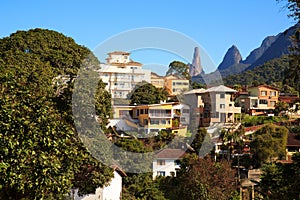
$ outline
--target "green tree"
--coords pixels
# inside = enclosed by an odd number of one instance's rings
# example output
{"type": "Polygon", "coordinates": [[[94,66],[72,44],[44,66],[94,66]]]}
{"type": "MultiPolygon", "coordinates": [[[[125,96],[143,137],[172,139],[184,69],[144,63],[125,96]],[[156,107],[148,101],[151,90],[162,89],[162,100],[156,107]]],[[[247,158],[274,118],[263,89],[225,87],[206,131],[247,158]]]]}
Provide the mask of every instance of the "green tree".
{"type": "Polygon", "coordinates": [[[85,59],[87,59],[91,67],[99,67],[99,61],[88,49],[75,43],[74,40],[54,31],[39,29],[25,31],[19,31],[6,38],[0,39],[0,145],[0,199],[60,199],[69,192],[71,187],[78,187],[85,184],[89,186],[87,189],[80,187],[82,193],[90,192],[109,181],[113,174],[111,169],[103,165],[93,158],[80,141],[75,130],[71,114],[72,82],[85,59]],[[56,84],[58,80],[66,83],[56,84]],[[87,168],[93,169],[91,173],[87,168]],[[87,178],[87,173],[92,174],[87,178]]]}
{"type": "Polygon", "coordinates": [[[158,182],[153,180],[152,177],[152,173],[144,173],[142,174],[131,174],[127,177],[124,180],[123,194],[122,195],[124,200],[131,200],[135,199],[140,200],[163,200],[167,199],[165,198],[163,193],[159,188],[158,182]]]}
{"type": "Polygon", "coordinates": [[[236,189],[235,184],[235,171],[231,169],[230,162],[224,161],[219,162],[215,162],[209,157],[204,158],[200,158],[193,156],[187,156],[182,162],[181,166],[181,170],[176,174],[179,176],[172,178],[168,178],[161,180],[160,187],[163,191],[168,199],[175,199],[173,200],[186,199],[194,200],[203,199],[222,199],[226,200],[230,198],[232,194],[236,189]]]}
{"type": "Polygon", "coordinates": [[[254,153],[254,159],[256,159],[258,165],[262,165],[263,163],[272,162],[276,159],[284,158],[285,156],[285,149],[287,141],[288,133],[288,129],[284,127],[277,126],[272,124],[268,124],[256,131],[253,136],[254,138],[250,144],[252,153],[254,153]]]}
{"type": "Polygon", "coordinates": [[[182,78],[184,78],[188,80],[191,80],[191,78],[189,74],[189,66],[186,64],[180,61],[174,61],[169,64],[169,68],[167,72],[166,71],[166,76],[171,75],[176,75],[182,78]]]}
{"type": "Polygon", "coordinates": [[[267,164],[262,168],[263,172],[259,185],[261,194],[265,199],[281,199],[285,200],[294,199],[299,199],[300,195],[300,189],[299,185],[300,177],[300,170],[299,166],[300,162],[300,154],[298,153],[293,156],[294,163],[290,164],[284,164],[278,163],[274,164],[267,164]]]}
{"type": "Polygon", "coordinates": [[[153,104],[160,103],[160,101],[168,100],[167,99],[168,93],[165,89],[159,88],[157,88],[150,83],[148,83],[142,82],[142,83],[137,85],[135,88],[128,96],[130,100],[130,104],[153,104]]]}
{"type": "Polygon", "coordinates": [[[282,114],[283,111],[287,111],[289,109],[289,105],[287,103],[280,101],[275,105],[275,109],[274,112],[276,116],[277,114],[277,116],[282,114]]]}

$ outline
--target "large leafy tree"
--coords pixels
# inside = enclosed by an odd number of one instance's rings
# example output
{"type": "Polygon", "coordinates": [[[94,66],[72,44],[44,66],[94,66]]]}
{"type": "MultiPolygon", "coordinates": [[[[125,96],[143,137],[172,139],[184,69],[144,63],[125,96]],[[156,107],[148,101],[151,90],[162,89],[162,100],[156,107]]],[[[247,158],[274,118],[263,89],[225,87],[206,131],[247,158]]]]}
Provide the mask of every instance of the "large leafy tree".
{"type": "Polygon", "coordinates": [[[137,85],[133,91],[128,95],[130,99],[130,104],[153,104],[160,103],[160,101],[167,100],[168,94],[168,93],[165,89],[161,88],[157,88],[150,83],[148,83],[142,82],[142,83],[137,85]]]}
{"type": "Polygon", "coordinates": [[[263,127],[255,132],[254,134],[254,138],[251,143],[251,149],[254,154],[254,158],[256,159],[258,165],[262,165],[264,163],[272,162],[276,159],[284,158],[285,154],[285,149],[287,141],[288,133],[288,129],[284,127],[278,126],[272,124],[268,124],[263,127]]]}
{"type": "Polygon", "coordinates": [[[186,79],[190,80],[191,78],[189,74],[189,66],[186,64],[180,61],[174,61],[169,64],[169,68],[167,72],[166,71],[166,76],[171,75],[176,75],[182,78],[186,78],[186,79]]]}
{"type": "MultiPolygon", "coordinates": [[[[79,187],[82,194],[92,192],[95,188],[108,182],[112,176],[112,170],[95,160],[81,143],[74,126],[71,113],[71,104],[73,81],[83,61],[86,60],[93,67],[97,68],[100,64],[94,55],[86,48],[76,44],[74,40],[54,31],[39,29],[25,31],[19,31],[6,38],[0,39],[0,158],[0,199],[60,199],[69,192],[71,187],[79,187]],[[56,84],[58,80],[62,80],[63,84],[56,84]]],[[[100,117],[107,114],[101,113],[103,109],[96,109],[100,117]]],[[[104,101],[101,106],[105,108],[104,101]]],[[[97,89],[103,89],[102,85],[97,89]]],[[[109,115],[109,108],[106,109],[109,115]]]]}

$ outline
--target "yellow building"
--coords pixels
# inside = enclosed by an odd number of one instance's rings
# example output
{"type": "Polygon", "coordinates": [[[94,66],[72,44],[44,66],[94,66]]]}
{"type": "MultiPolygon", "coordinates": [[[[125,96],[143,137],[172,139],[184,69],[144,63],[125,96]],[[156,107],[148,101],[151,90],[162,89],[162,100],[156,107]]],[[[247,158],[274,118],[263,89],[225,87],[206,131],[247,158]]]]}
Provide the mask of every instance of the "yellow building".
{"type": "Polygon", "coordinates": [[[167,90],[171,96],[178,95],[185,91],[188,91],[189,89],[189,80],[182,78],[179,77],[175,75],[170,75],[165,77],[164,78],[164,86],[167,90]]]}
{"type": "Polygon", "coordinates": [[[138,119],[139,123],[140,126],[148,133],[153,132],[157,132],[163,129],[168,129],[172,128],[172,103],[167,103],[163,104],[156,104],[144,105],[136,106],[133,110],[133,119],[138,119]]]}

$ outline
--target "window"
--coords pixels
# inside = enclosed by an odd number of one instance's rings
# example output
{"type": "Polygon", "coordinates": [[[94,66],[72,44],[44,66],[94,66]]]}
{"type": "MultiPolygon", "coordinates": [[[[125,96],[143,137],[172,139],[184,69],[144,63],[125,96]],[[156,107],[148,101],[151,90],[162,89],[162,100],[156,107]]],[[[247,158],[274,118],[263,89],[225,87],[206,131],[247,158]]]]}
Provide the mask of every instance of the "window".
{"type": "Polygon", "coordinates": [[[150,119],[150,124],[153,125],[158,125],[159,124],[159,120],[157,119],[150,119]]]}
{"type": "Polygon", "coordinates": [[[180,160],[175,160],[174,163],[176,165],[180,165],[180,160]]]}
{"type": "Polygon", "coordinates": [[[225,104],[220,104],[220,109],[224,109],[225,108],[225,104]]]}
{"type": "Polygon", "coordinates": [[[225,98],[225,94],[223,92],[221,95],[220,93],[220,98],[224,99],[225,98]]]}
{"type": "Polygon", "coordinates": [[[183,111],[181,112],[185,113],[189,113],[189,109],[183,109],[183,111]]]}
{"type": "Polygon", "coordinates": [[[267,96],[267,91],[261,91],[261,96],[267,96]]]}
{"type": "Polygon", "coordinates": [[[259,102],[259,104],[268,104],[268,101],[264,99],[260,99],[259,102]]]}
{"type": "Polygon", "coordinates": [[[165,171],[158,171],[157,174],[157,176],[165,176],[165,171]]]}
{"type": "Polygon", "coordinates": [[[157,165],[165,165],[165,160],[157,160],[157,165]]]}
{"type": "Polygon", "coordinates": [[[273,107],[276,105],[276,101],[270,101],[270,106],[274,106],[273,107]]]}
{"type": "Polygon", "coordinates": [[[271,97],[276,96],[276,91],[270,91],[270,95],[271,97]]]}

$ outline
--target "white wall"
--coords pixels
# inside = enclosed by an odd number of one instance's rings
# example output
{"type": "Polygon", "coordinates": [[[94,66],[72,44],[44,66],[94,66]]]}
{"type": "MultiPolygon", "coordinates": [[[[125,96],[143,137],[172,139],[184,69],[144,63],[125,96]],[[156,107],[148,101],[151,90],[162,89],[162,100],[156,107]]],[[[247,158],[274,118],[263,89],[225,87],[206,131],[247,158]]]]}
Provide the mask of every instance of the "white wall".
{"type": "Polygon", "coordinates": [[[157,175],[158,170],[159,171],[163,171],[165,172],[165,176],[171,176],[171,172],[174,172],[176,177],[176,169],[179,169],[180,166],[179,165],[175,165],[174,159],[154,159],[153,164],[153,177],[154,179],[157,175]],[[165,165],[157,165],[157,160],[165,160],[165,165]]]}
{"type": "Polygon", "coordinates": [[[75,200],[117,200],[121,199],[122,185],[122,178],[118,172],[114,171],[114,178],[111,179],[110,185],[103,188],[97,188],[95,194],[91,194],[79,197],[77,193],[78,191],[77,189],[75,192],[75,200]]]}

